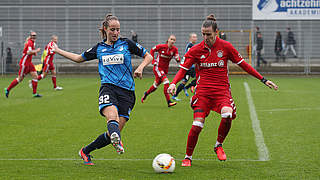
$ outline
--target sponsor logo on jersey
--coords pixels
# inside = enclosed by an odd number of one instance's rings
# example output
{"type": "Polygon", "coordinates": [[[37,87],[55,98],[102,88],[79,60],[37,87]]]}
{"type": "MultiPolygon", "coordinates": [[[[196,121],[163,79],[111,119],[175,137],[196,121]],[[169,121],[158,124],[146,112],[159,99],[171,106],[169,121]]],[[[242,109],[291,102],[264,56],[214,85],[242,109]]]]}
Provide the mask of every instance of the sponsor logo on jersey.
{"type": "Polygon", "coordinates": [[[210,67],[208,68],[213,67],[217,67],[217,63],[200,63],[200,67],[210,67]]]}
{"type": "Polygon", "coordinates": [[[161,57],[166,58],[170,58],[170,57],[163,54],[160,54],[161,57]]]}
{"type": "Polygon", "coordinates": [[[163,50],[162,53],[165,53],[163,50]]]}
{"type": "Polygon", "coordinates": [[[224,65],[224,61],[222,60],[221,59],[218,63],[219,68],[220,67],[223,67],[224,65]]]}
{"type": "Polygon", "coordinates": [[[202,59],[206,58],[205,55],[203,55],[199,58],[202,59]]]}
{"type": "Polygon", "coordinates": [[[217,57],[221,58],[222,56],[223,58],[223,51],[222,50],[218,50],[217,53],[217,57]]]}
{"type": "Polygon", "coordinates": [[[123,64],[124,60],[124,55],[122,54],[115,54],[113,55],[108,55],[102,56],[102,59],[103,65],[108,65],[119,64],[123,64]]]}
{"type": "Polygon", "coordinates": [[[243,58],[239,52],[238,55],[241,59],[243,58]]]}

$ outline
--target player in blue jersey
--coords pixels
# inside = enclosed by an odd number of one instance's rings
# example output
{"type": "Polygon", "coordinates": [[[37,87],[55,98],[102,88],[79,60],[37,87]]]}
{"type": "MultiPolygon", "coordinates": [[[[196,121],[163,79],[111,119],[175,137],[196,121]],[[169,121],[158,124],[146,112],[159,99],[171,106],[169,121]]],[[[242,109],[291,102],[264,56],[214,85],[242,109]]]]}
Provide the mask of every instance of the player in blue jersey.
{"type": "MultiPolygon", "coordinates": [[[[196,85],[196,80],[194,80],[189,84],[186,86],[185,86],[187,82],[188,82],[190,78],[194,78],[195,76],[195,69],[193,65],[186,73],[181,83],[180,83],[174,96],[172,96],[172,99],[175,100],[179,101],[178,95],[183,89],[184,91],[186,96],[190,96],[189,95],[187,91],[188,88],[193,87],[196,85]]],[[[197,41],[197,34],[193,33],[190,33],[189,36],[189,41],[186,47],[185,52],[186,54],[192,46],[194,46],[197,41]]],[[[184,62],[184,57],[183,60],[181,63],[182,65],[184,62]]]]}
{"type": "Polygon", "coordinates": [[[106,132],[97,137],[92,143],[82,148],[79,152],[80,155],[86,165],[94,165],[91,160],[90,152],[96,149],[99,149],[108,145],[108,144],[112,144],[118,153],[122,154],[124,150],[121,140],[120,132],[129,119],[129,115],[135,104],[135,88],[134,77],[142,78],[142,74],[144,67],[151,63],[153,59],[146,49],[137,43],[125,38],[119,38],[120,30],[120,23],[117,17],[109,14],[102,23],[101,34],[104,40],[81,54],[76,54],[59,49],[55,43],[53,49],[55,52],[77,63],[83,62],[95,59],[99,59],[99,72],[101,80],[101,85],[99,93],[99,108],[100,114],[106,118],[108,132],[106,132]],[[143,62],[138,67],[132,76],[131,53],[144,58],[143,62]]]}

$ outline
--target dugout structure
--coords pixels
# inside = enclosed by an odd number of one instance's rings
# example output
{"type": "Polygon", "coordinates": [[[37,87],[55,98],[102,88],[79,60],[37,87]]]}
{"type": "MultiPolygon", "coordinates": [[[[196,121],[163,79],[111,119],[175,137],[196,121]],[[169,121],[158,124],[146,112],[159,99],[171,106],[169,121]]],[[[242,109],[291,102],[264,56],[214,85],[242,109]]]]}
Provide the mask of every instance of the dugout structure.
{"type": "MultiPolygon", "coordinates": [[[[251,30],[229,30],[223,31],[225,30],[220,30],[218,34],[220,38],[230,42],[235,48],[241,54],[245,61],[251,65],[252,65],[253,61],[252,60],[252,34],[251,30]]],[[[238,65],[233,63],[230,61],[228,62],[229,74],[246,74],[246,72],[241,69],[238,65]]]]}

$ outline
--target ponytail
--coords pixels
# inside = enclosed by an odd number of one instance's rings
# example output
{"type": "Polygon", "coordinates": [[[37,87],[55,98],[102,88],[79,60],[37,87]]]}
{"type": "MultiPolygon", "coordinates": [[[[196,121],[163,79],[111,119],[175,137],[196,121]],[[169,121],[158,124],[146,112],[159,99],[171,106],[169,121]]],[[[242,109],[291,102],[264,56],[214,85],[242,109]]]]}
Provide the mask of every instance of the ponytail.
{"type": "Polygon", "coordinates": [[[212,28],[214,32],[216,31],[218,27],[217,26],[216,19],[214,14],[209,14],[211,15],[208,15],[204,21],[203,20],[202,27],[206,28],[208,27],[212,27],[212,28]]]}

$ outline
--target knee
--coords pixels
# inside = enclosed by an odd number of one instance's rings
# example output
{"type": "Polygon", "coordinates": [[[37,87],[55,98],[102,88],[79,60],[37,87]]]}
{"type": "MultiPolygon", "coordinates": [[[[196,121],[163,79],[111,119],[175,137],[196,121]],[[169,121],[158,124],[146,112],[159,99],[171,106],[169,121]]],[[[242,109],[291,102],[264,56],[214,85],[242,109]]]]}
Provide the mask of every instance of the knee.
{"type": "Polygon", "coordinates": [[[223,107],[221,110],[221,117],[223,118],[232,119],[233,117],[232,118],[233,113],[233,109],[230,107],[223,107]]]}

